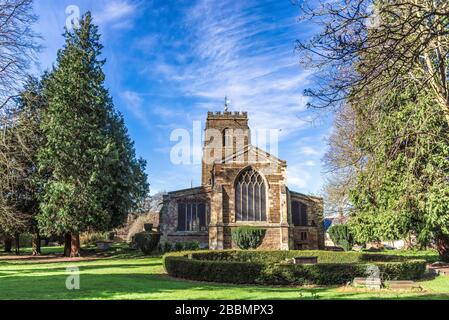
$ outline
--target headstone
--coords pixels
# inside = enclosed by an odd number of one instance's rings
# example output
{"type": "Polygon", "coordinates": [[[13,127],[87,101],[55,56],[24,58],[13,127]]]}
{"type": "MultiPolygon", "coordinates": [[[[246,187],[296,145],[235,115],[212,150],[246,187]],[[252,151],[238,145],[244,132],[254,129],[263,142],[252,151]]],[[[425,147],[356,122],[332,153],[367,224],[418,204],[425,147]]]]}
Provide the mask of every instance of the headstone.
{"type": "Polygon", "coordinates": [[[377,290],[381,289],[382,284],[380,276],[380,270],[377,266],[373,265],[367,267],[366,273],[368,276],[366,279],[366,286],[368,289],[372,289],[377,290]]]}
{"type": "Polygon", "coordinates": [[[365,278],[361,277],[353,279],[353,286],[358,287],[362,287],[374,290],[380,290],[382,286],[382,282],[380,276],[380,271],[378,267],[374,265],[370,265],[372,266],[368,266],[365,273],[369,276],[365,278]]]}
{"type": "Polygon", "coordinates": [[[100,241],[96,243],[97,245],[97,249],[102,250],[107,250],[111,248],[112,244],[112,242],[100,241]]]}
{"type": "Polygon", "coordinates": [[[307,264],[318,264],[318,257],[295,257],[294,260],[294,264],[304,265],[307,264]]]}
{"type": "Polygon", "coordinates": [[[379,279],[367,278],[354,278],[353,282],[353,286],[355,287],[364,288],[375,290],[380,290],[382,285],[380,278],[379,279]]]}
{"type": "Polygon", "coordinates": [[[388,287],[392,290],[409,290],[418,289],[423,290],[421,289],[423,288],[413,281],[389,281],[388,283],[388,287]]]}

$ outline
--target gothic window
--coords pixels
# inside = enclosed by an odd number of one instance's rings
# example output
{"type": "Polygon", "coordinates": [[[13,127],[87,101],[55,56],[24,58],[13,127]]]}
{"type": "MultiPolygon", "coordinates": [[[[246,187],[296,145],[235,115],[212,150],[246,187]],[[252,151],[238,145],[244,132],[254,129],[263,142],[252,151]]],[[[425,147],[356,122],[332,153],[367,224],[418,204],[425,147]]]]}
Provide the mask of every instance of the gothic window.
{"type": "Polygon", "coordinates": [[[308,226],[307,211],[307,205],[301,202],[297,201],[293,201],[292,204],[292,221],[294,226],[308,226]]]}
{"type": "Polygon", "coordinates": [[[206,220],[206,207],[204,203],[191,201],[193,202],[182,202],[178,203],[178,231],[207,231],[206,220]]]}
{"type": "Polygon", "coordinates": [[[237,180],[236,185],[236,193],[235,197],[236,205],[236,221],[267,221],[266,212],[266,192],[265,183],[261,175],[256,171],[252,169],[248,169],[241,174],[237,180]]]}

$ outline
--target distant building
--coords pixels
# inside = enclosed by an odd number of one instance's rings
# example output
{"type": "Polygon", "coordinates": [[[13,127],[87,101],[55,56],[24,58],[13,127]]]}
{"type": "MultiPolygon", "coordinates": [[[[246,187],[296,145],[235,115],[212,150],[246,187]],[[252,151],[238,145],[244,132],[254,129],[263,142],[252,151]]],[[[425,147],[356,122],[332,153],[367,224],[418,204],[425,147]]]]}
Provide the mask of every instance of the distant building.
{"type": "Polygon", "coordinates": [[[217,153],[217,142],[206,133],[206,139],[203,151],[202,186],[195,188],[171,192],[165,195],[161,212],[160,229],[163,235],[162,241],[179,242],[195,240],[212,249],[228,249],[234,246],[231,237],[231,229],[241,226],[255,226],[267,229],[267,233],[261,248],[282,250],[295,249],[324,249],[323,199],[291,191],[287,187],[286,162],[256,147],[251,144],[247,113],[226,112],[208,113],[206,130],[213,130],[220,133],[220,146],[217,153]]]}

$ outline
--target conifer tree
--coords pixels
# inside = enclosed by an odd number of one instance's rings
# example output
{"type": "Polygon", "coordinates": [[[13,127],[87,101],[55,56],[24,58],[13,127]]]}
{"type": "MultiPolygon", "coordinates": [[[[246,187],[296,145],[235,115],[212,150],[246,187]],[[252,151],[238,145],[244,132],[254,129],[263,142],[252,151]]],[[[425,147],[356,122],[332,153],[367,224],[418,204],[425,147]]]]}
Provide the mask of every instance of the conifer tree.
{"type": "Polygon", "coordinates": [[[449,161],[449,130],[443,113],[433,101],[426,94],[420,94],[418,89],[413,86],[397,86],[396,90],[381,97],[372,96],[377,109],[374,123],[367,120],[365,115],[359,124],[366,127],[364,134],[359,136],[357,144],[365,154],[363,170],[358,173],[357,180],[351,192],[351,201],[354,207],[351,224],[358,242],[406,239],[411,235],[415,236],[422,246],[434,243],[443,260],[449,261],[449,187],[448,183],[449,161]]]}
{"type": "Polygon", "coordinates": [[[49,104],[43,117],[42,128],[46,137],[46,145],[39,151],[39,168],[50,175],[44,187],[38,219],[40,229],[47,234],[65,234],[65,256],[79,256],[79,233],[87,231],[105,231],[122,224],[128,212],[133,209],[146,194],[148,189],[146,178],[144,160],[136,160],[134,148],[128,136],[121,117],[115,110],[108,92],[104,85],[105,76],[102,70],[105,61],[100,59],[102,47],[98,27],[93,24],[91,14],[87,13],[80,19],[79,28],[65,31],[65,46],[58,52],[57,63],[47,82],[44,92],[49,104]]]}

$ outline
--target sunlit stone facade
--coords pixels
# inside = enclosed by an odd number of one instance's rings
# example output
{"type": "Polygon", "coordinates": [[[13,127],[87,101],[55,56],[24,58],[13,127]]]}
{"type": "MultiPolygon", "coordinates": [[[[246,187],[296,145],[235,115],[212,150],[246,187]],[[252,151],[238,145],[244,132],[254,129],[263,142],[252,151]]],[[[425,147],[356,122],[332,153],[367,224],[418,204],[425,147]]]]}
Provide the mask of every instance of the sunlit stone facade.
{"type": "Polygon", "coordinates": [[[199,241],[203,247],[214,249],[229,249],[235,247],[231,238],[231,229],[241,226],[255,226],[267,229],[267,234],[260,249],[277,250],[302,249],[320,249],[324,248],[323,199],[290,191],[287,186],[287,163],[252,145],[247,113],[227,112],[209,113],[207,118],[202,170],[202,187],[170,192],[164,198],[164,203],[161,213],[161,230],[163,234],[163,240],[172,242],[199,241]]]}

